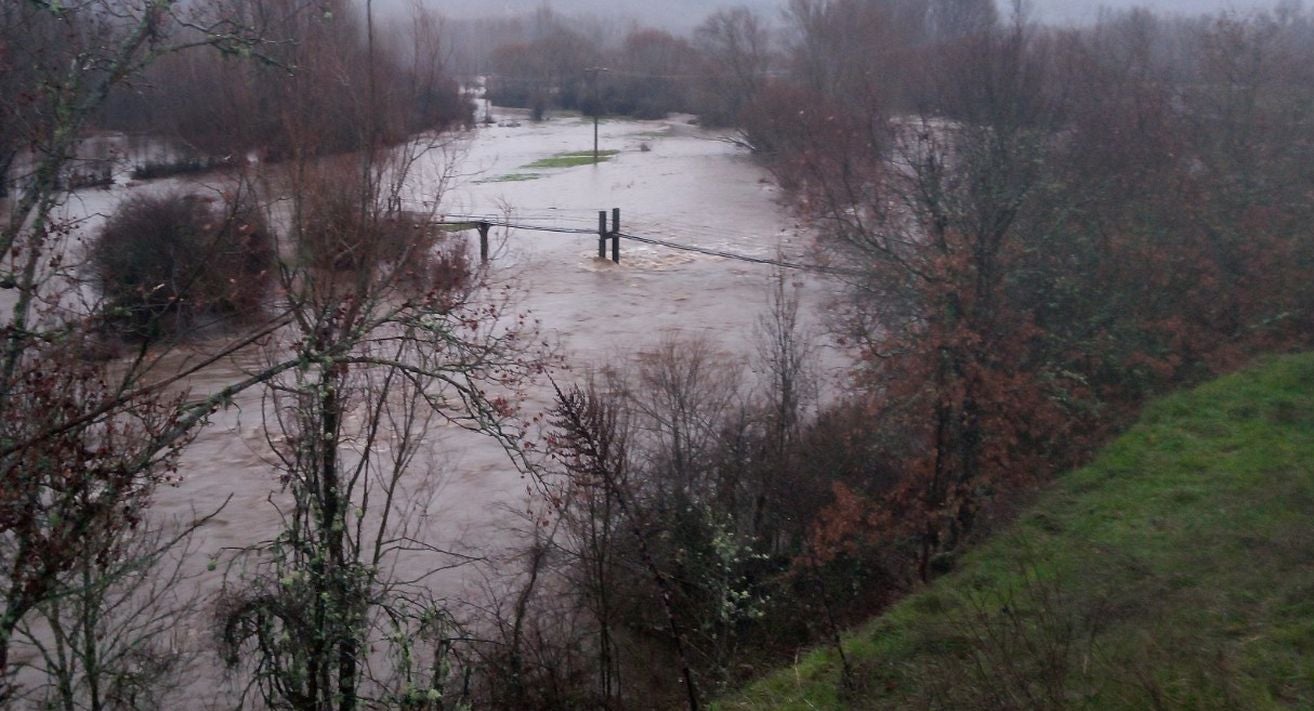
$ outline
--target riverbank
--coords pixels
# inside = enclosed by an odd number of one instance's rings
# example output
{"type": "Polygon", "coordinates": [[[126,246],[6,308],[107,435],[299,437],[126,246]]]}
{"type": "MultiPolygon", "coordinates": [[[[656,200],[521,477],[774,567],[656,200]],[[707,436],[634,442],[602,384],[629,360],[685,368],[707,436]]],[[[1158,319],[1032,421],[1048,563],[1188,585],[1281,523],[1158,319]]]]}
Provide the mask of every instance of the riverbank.
{"type": "Polygon", "coordinates": [[[963,559],[957,570],[845,637],[845,652],[853,674],[848,690],[841,681],[841,661],[833,649],[817,650],[718,704],[720,709],[983,708],[1238,708],[1257,709],[1308,708],[1314,701],[1314,638],[1309,591],[1314,588],[1314,392],[1314,354],[1266,359],[1247,370],[1149,405],[1134,428],[1107,447],[1093,464],[1063,477],[1009,529],[963,559]]]}

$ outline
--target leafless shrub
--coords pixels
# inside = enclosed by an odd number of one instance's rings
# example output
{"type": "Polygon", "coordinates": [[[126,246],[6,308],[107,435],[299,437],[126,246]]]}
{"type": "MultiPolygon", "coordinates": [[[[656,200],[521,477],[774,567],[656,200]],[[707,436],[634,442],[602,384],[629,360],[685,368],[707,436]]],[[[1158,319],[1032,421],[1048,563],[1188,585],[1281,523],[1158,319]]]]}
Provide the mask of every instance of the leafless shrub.
{"type": "Polygon", "coordinates": [[[137,195],[124,202],[96,237],[90,252],[90,264],[104,298],[107,318],[124,326],[129,334],[146,338],[179,333],[207,314],[244,318],[258,313],[263,305],[273,266],[272,240],[262,216],[247,199],[220,202],[197,194],[172,193],[159,196],[137,195]]]}

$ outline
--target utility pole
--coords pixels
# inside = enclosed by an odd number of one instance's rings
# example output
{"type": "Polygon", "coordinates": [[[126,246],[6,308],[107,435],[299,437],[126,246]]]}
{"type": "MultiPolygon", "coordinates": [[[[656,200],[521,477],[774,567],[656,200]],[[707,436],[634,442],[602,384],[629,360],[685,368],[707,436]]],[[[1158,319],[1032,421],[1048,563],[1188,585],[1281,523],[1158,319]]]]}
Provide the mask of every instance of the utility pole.
{"type": "Polygon", "coordinates": [[[600,73],[609,71],[604,67],[591,67],[584,70],[589,74],[591,78],[593,98],[593,123],[594,131],[593,164],[598,164],[600,159],[599,150],[599,117],[601,112],[601,108],[598,81],[600,73]]]}

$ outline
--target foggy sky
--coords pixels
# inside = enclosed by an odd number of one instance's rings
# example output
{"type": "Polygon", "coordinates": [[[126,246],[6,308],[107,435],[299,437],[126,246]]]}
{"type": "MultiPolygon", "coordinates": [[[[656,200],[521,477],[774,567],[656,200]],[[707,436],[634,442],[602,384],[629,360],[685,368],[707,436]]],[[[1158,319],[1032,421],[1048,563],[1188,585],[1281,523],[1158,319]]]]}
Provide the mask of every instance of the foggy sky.
{"type": "MultiPolygon", "coordinates": [[[[716,9],[737,5],[745,5],[775,17],[784,0],[547,0],[553,9],[565,13],[586,13],[610,18],[631,17],[645,23],[681,30],[689,29],[716,9]]],[[[1139,6],[1163,13],[1182,14],[1212,13],[1224,10],[1249,10],[1273,7],[1276,0],[1029,0],[1037,20],[1054,23],[1082,23],[1094,21],[1101,7],[1122,9],[1139,6]]],[[[419,0],[425,5],[452,17],[510,16],[532,10],[544,4],[544,0],[419,0]]],[[[376,7],[384,10],[405,8],[416,0],[375,0],[376,7]]],[[[1008,5],[1011,0],[1001,0],[1001,4],[1008,5]]]]}
{"type": "Polygon", "coordinates": [[[1096,19],[1101,7],[1120,9],[1143,7],[1162,14],[1173,14],[1192,15],[1232,10],[1241,12],[1273,8],[1277,3],[1273,0],[1107,0],[1093,2],[1086,0],[1031,0],[1037,19],[1048,22],[1063,23],[1087,23],[1096,19]]]}

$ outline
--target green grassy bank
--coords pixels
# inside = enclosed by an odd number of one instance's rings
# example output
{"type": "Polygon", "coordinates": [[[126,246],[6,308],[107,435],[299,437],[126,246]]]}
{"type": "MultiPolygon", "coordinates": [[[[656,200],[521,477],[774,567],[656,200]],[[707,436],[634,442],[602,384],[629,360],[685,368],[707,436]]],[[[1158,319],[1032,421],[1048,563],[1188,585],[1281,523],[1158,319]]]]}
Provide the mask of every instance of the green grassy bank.
{"type": "Polygon", "coordinates": [[[1151,404],[1135,427],[1106,448],[1092,465],[1061,477],[1016,523],[964,558],[958,569],[849,635],[846,644],[852,683],[842,683],[838,654],[823,648],[718,703],[718,709],[1123,709],[1314,708],[1314,354],[1263,360],[1248,370],[1151,404]]]}

